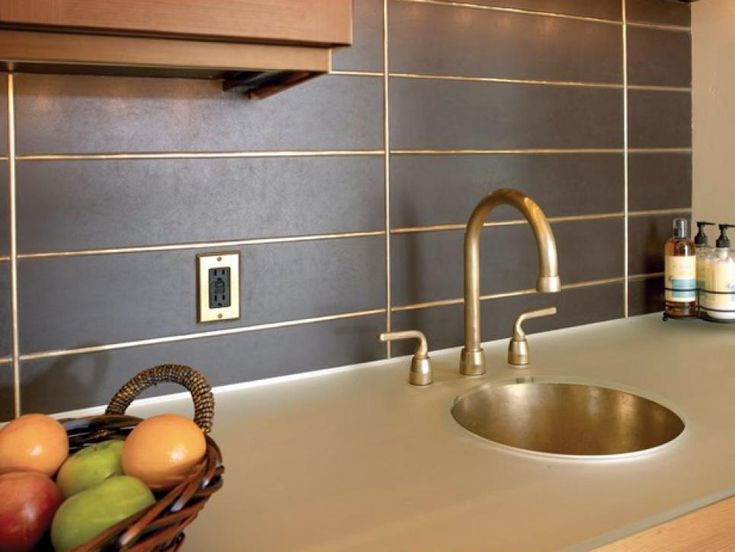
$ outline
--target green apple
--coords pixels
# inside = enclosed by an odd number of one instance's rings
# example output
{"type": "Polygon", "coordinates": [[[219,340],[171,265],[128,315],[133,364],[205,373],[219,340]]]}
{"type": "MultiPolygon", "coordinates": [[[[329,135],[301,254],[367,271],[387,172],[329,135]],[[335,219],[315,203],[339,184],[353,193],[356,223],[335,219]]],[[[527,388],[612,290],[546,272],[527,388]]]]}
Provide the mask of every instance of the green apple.
{"type": "Polygon", "coordinates": [[[88,541],[119,522],[155,503],[155,499],[149,488],[139,479],[128,476],[112,476],[96,486],[80,492],[67,499],[56,512],[51,527],[51,539],[56,552],[64,552],[75,548],[88,541]]]}
{"type": "Polygon", "coordinates": [[[121,460],[124,441],[116,440],[109,440],[84,447],[66,460],[59,470],[56,481],[64,497],[67,498],[101,483],[112,476],[123,474],[121,460]]]}

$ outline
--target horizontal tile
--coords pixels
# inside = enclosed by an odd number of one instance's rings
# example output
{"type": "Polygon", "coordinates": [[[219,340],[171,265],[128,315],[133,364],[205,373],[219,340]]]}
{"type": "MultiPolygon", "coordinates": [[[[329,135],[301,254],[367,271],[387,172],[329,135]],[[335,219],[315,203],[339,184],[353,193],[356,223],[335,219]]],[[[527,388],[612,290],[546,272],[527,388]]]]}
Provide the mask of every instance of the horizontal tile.
{"type": "Polygon", "coordinates": [[[9,162],[0,160],[0,255],[5,256],[9,254],[9,222],[10,218],[9,201],[9,162]]]}
{"type": "Polygon", "coordinates": [[[629,147],[634,148],[689,148],[692,144],[692,103],[690,94],[674,92],[630,90],[629,95],[629,147]]]}
{"type": "Polygon", "coordinates": [[[196,290],[195,251],[183,251],[24,261],[20,263],[20,330],[23,352],[35,352],[190,333],[380,308],[384,305],[384,239],[375,237],[245,247],[241,249],[241,320],[211,324],[196,324],[196,290]]]}
{"type": "Polygon", "coordinates": [[[664,281],[663,277],[656,277],[639,280],[634,280],[629,283],[629,312],[630,316],[635,316],[657,312],[662,312],[664,309],[664,281]]]}
{"type": "Polygon", "coordinates": [[[8,103],[8,77],[6,73],[0,73],[0,155],[5,156],[8,154],[8,144],[7,140],[8,136],[8,111],[7,107],[8,103]]]}
{"type": "Polygon", "coordinates": [[[622,37],[618,26],[561,18],[530,17],[524,14],[478,10],[447,5],[393,1],[390,10],[390,33],[389,38],[390,68],[391,72],[442,75],[495,77],[520,79],[622,83],[622,37]]]}
{"type": "MultiPolygon", "coordinates": [[[[413,234],[393,235],[391,242],[393,302],[396,306],[463,297],[463,231],[445,231],[413,234]]],[[[564,284],[623,276],[623,218],[606,220],[556,223],[552,227],[557,243],[560,275],[564,284]]],[[[486,228],[483,232],[481,243],[481,294],[488,294],[534,288],[537,275],[537,248],[529,226],[519,226],[486,228]]]]}
{"type": "Polygon", "coordinates": [[[519,148],[622,148],[623,130],[623,104],[620,90],[510,84],[425,80],[393,78],[390,84],[391,118],[391,146],[397,149],[496,149],[519,148]]]}
{"type": "Polygon", "coordinates": [[[658,0],[627,0],[627,20],[660,24],[688,26],[691,24],[691,18],[690,5],[683,2],[658,0]]]}
{"type": "Polygon", "coordinates": [[[648,28],[628,27],[627,31],[628,49],[628,73],[629,83],[633,85],[653,85],[687,87],[691,86],[692,80],[692,65],[691,36],[687,33],[680,33],[648,28]]]}
{"type": "Polygon", "coordinates": [[[667,215],[655,215],[636,217],[631,217],[629,221],[629,274],[633,275],[664,272],[664,250],[665,242],[672,236],[673,228],[673,219],[678,218],[691,218],[688,213],[667,215]]]}
{"type": "Polygon", "coordinates": [[[382,157],[219,159],[175,160],[23,162],[18,165],[18,206],[20,249],[22,253],[189,242],[200,242],[265,237],[373,230],[383,228],[384,193],[382,157]]]}
{"type": "MultiPolygon", "coordinates": [[[[0,266],[0,357],[5,357],[10,355],[11,351],[11,310],[10,287],[10,268],[9,263],[2,263],[0,266]]],[[[0,365],[1,370],[3,365],[0,365]]]]}
{"type": "Polygon", "coordinates": [[[350,47],[334,49],[332,59],[333,70],[383,71],[383,0],[353,0],[353,43],[350,47]]]}
{"type": "MultiPolygon", "coordinates": [[[[119,387],[141,370],[161,363],[178,363],[190,365],[201,371],[213,386],[286,375],[375,360],[382,357],[384,346],[375,338],[383,328],[384,316],[378,315],[245,334],[134,348],[77,356],[23,362],[23,408],[25,412],[54,412],[106,404],[119,387]]],[[[183,390],[171,385],[161,385],[141,396],[160,395],[183,390]]]]}
{"type": "Polygon", "coordinates": [[[0,365],[0,423],[9,420],[13,417],[13,380],[12,367],[9,365],[0,365]]]}
{"type": "Polygon", "coordinates": [[[467,3],[499,7],[524,9],[534,11],[608,19],[621,20],[621,5],[619,0],[596,0],[592,2],[588,0],[462,0],[462,3],[467,3]]]}
{"type": "MultiPolygon", "coordinates": [[[[558,311],[557,315],[527,321],[523,327],[529,333],[593,323],[623,317],[623,283],[566,290],[557,294],[537,294],[482,301],[481,306],[481,318],[482,340],[486,341],[510,337],[513,323],[519,314],[531,310],[557,305],[558,311]]],[[[393,326],[394,330],[419,329],[425,333],[432,350],[458,346],[464,344],[463,305],[453,305],[393,313],[393,326]]],[[[407,343],[395,343],[395,354],[409,354],[413,351],[407,343]]]]}
{"type": "Polygon", "coordinates": [[[690,208],[692,204],[692,155],[679,153],[675,154],[652,154],[634,153],[629,156],[629,206],[632,211],[641,210],[690,208]]]}
{"type": "MultiPolygon", "coordinates": [[[[561,216],[620,212],[624,209],[623,154],[514,155],[477,155],[393,156],[391,160],[391,223],[394,228],[443,224],[464,224],[478,201],[489,192],[502,187],[515,188],[533,197],[548,216],[561,216]]],[[[492,220],[519,219],[520,214],[508,207],[501,207],[492,216],[492,220]]]]}
{"type": "Polygon", "coordinates": [[[379,79],[345,76],[323,76],[264,100],[249,101],[240,94],[223,92],[216,81],[175,79],[22,74],[17,77],[18,154],[163,151],[277,150],[300,149],[382,149],[382,117],[371,116],[382,111],[382,83],[379,79]]]}

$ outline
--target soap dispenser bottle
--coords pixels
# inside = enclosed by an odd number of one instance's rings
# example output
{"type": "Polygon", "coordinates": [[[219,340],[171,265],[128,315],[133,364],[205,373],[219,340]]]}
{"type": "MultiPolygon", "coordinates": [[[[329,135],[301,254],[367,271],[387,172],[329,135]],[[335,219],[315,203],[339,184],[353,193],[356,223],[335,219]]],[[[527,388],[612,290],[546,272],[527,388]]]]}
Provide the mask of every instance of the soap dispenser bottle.
{"type": "Polygon", "coordinates": [[[713,254],[706,284],[707,291],[716,293],[707,293],[706,308],[706,313],[709,317],[720,320],[735,320],[735,258],[731,246],[731,242],[726,231],[734,226],[729,224],[719,224],[720,235],[716,242],[716,247],[713,254]]]}
{"type": "Polygon", "coordinates": [[[665,313],[668,318],[684,318],[695,317],[697,313],[696,288],[696,249],[694,243],[688,236],[688,220],[681,218],[676,218],[673,224],[673,236],[665,242],[665,313]]]}
{"type": "Polygon", "coordinates": [[[694,241],[696,249],[696,281],[698,292],[698,301],[702,300],[703,296],[702,293],[705,288],[707,273],[713,255],[714,249],[709,243],[709,239],[705,231],[706,226],[715,226],[715,223],[703,221],[697,221],[698,232],[695,237],[694,241]]]}

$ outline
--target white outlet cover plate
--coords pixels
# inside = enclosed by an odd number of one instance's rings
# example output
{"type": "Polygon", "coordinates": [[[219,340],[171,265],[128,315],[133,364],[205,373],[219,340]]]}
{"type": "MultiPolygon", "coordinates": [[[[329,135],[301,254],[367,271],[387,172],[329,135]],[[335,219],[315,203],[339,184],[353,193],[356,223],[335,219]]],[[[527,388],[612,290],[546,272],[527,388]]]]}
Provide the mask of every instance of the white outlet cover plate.
{"type": "Polygon", "coordinates": [[[198,307],[196,320],[200,323],[240,319],[240,300],[239,267],[240,261],[239,252],[225,252],[227,253],[198,254],[196,258],[197,262],[197,301],[198,307]],[[209,270],[215,268],[230,268],[230,279],[231,299],[229,307],[215,308],[209,308],[209,270]]]}

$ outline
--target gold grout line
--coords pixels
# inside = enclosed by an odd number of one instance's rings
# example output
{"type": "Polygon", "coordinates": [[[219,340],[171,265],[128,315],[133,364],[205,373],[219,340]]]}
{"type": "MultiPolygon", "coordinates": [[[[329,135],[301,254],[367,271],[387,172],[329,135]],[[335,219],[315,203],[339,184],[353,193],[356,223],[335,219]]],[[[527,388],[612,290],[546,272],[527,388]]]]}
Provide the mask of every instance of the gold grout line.
{"type": "Polygon", "coordinates": [[[312,150],[248,151],[194,152],[142,152],[100,153],[78,154],[71,153],[20,155],[16,156],[16,160],[25,162],[34,161],[67,161],[122,160],[210,159],[266,158],[353,156],[384,156],[384,150],[378,150],[312,150]]]}
{"type": "Polygon", "coordinates": [[[504,7],[449,0],[399,0],[405,2],[419,3],[451,7],[456,7],[498,12],[537,16],[590,22],[616,25],[620,25],[621,21],[593,17],[542,11],[519,8],[504,7]]]}
{"type": "Polygon", "coordinates": [[[171,336],[138,340],[70,349],[62,349],[23,354],[20,358],[24,361],[36,360],[66,356],[86,354],[154,345],[241,334],[267,330],[293,327],[340,320],[365,317],[384,313],[384,308],[367,310],[294,320],[261,324],[249,326],[171,336]]]}
{"type": "Polygon", "coordinates": [[[382,236],[386,233],[383,229],[373,231],[364,231],[324,234],[263,238],[257,238],[237,240],[226,240],[214,242],[191,242],[187,243],[124,247],[67,251],[55,251],[19,254],[18,259],[42,259],[64,257],[73,257],[107,255],[184,250],[275,244],[304,242],[382,236]]]}
{"type": "Polygon", "coordinates": [[[627,21],[626,24],[628,27],[632,27],[677,32],[681,32],[691,34],[691,28],[686,26],[663,24],[651,23],[639,21],[627,21]]]}
{"type": "Polygon", "coordinates": [[[624,318],[629,318],[629,251],[630,247],[629,240],[629,221],[630,215],[629,196],[629,102],[628,93],[629,89],[628,68],[627,16],[627,0],[621,0],[621,12],[623,24],[622,29],[622,62],[624,89],[623,90],[623,132],[624,152],[623,159],[624,171],[623,175],[624,193],[624,240],[623,253],[624,267],[623,304],[624,318]]]}
{"type": "Polygon", "coordinates": [[[628,84],[627,86],[627,90],[650,91],[673,92],[677,92],[692,93],[692,87],[667,86],[659,85],[644,85],[640,84],[636,85],[628,84]]]}
{"type": "Polygon", "coordinates": [[[562,81],[531,79],[520,79],[495,77],[465,76],[438,75],[407,73],[390,73],[390,77],[408,79],[431,80],[440,80],[470,82],[479,82],[507,84],[520,84],[571,87],[582,87],[612,89],[622,89],[624,85],[617,83],[605,83],[574,81],[562,81]]]}
{"type": "Polygon", "coordinates": [[[655,272],[657,273],[652,273],[638,274],[629,276],[629,281],[639,281],[656,278],[665,276],[665,272],[655,272]]]}
{"type": "MultiPolygon", "coordinates": [[[[451,224],[433,225],[417,227],[410,227],[396,228],[391,230],[391,234],[403,234],[446,231],[450,231],[465,230],[466,224],[457,223],[459,224],[451,224]]],[[[573,215],[552,217],[548,217],[548,221],[553,224],[566,222],[585,221],[602,220],[614,218],[623,218],[624,212],[614,212],[608,213],[584,215],[573,215]]],[[[523,225],[527,224],[527,219],[512,219],[508,220],[484,222],[483,228],[523,225]]]]}
{"type": "Polygon", "coordinates": [[[7,356],[5,357],[0,357],[0,365],[5,365],[12,364],[12,358],[11,356],[7,356]]]}
{"type": "MultiPolygon", "coordinates": [[[[123,254],[129,254],[229,247],[282,244],[330,240],[386,236],[386,230],[365,231],[262,238],[258,238],[212,242],[195,242],[170,244],[63,251],[54,251],[31,253],[17,253],[17,259],[24,260],[66,258],[123,254]]],[[[463,223],[412,227],[390,228],[390,234],[395,235],[417,233],[463,230],[467,226],[463,223]]],[[[612,212],[599,214],[556,216],[548,219],[552,224],[569,222],[602,220],[625,217],[624,212],[612,212]]],[[[637,217],[687,213],[693,212],[689,206],[680,208],[638,211],[631,211],[628,215],[637,217]]],[[[521,225],[528,224],[525,219],[484,222],[485,228],[521,225]]],[[[0,256],[0,262],[8,262],[11,256],[0,256]]]]}
{"type": "Polygon", "coordinates": [[[370,77],[383,77],[384,73],[381,71],[371,71],[349,70],[332,70],[328,75],[341,76],[347,76],[370,77]]]}
{"type": "Polygon", "coordinates": [[[9,225],[10,253],[9,257],[10,267],[10,299],[11,321],[11,359],[13,375],[13,411],[16,418],[20,416],[22,411],[21,402],[21,387],[19,334],[18,269],[17,238],[16,181],[16,148],[15,117],[15,99],[14,74],[10,73],[7,76],[7,122],[8,144],[8,173],[9,225]]]}
{"type": "MultiPolygon", "coordinates": [[[[383,91],[384,96],[383,103],[384,175],[384,192],[385,254],[384,273],[386,306],[385,319],[385,332],[392,332],[392,279],[391,256],[391,241],[390,232],[391,228],[390,205],[390,195],[391,191],[390,180],[390,113],[389,90],[390,83],[389,74],[389,0],[383,0],[383,91]]],[[[390,359],[392,355],[392,345],[390,340],[385,342],[386,357],[390,359]]]]}
{"type": "Polygon", "coordinates": [[[692,148],[628,148],[628,153],[631,154],[690,154],[693,152],[692,148]]]}
{"type": "Polygon", "coordinates": [[[538,155],[561,154],[619,154],[625,151],[621,148],[543,148],[516,148],[514,149],[395,149],[391,150],[391,155],[497,155],[505,155],[528,154],[538,155]]]}
{"type": "MultiPolygon", "coordinates": [[[[455,305],[464,303],[463,298],[454,298],[397,306],[392,308],[393,312],[399,312],[419,310],[430,308],[455,305]]],[[[570,284],[562,285],[562,291],[613,284],[622,282],[626,279],[622,277],[618,277],[578,282],[570,284]]],[[[513,297],[536,294],[538,290],[531,288],[483,295],[480,296],[481,301],[487,301],[513,297]]]]}
{"type": "Polygon", "coordinates": [[[684,208],[661,209],[659,210],[648,210],[630,211],[628,215],[630,217],[657,216],[686,213],[690,213],[694,210],[690,207],[686,207],[684,208]]]}

